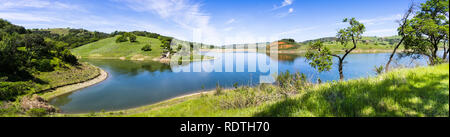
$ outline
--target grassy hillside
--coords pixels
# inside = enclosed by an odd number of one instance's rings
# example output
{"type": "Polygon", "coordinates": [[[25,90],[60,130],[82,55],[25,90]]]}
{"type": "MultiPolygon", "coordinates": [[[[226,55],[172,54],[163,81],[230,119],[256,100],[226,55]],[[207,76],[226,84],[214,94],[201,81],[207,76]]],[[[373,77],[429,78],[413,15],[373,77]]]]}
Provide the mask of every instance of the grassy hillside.
{"type": "Polygon", "coordinates": [[[139,36],[137,38],[137,42],[132,43],[128,41],[127,42],[115,43],[116,39],[118,36],[114,37],[103,39],[96,42],[92,43],[73,49],[72,52],[77,56],[84,58],[92,58],[113,59],[117,59],[140,60],[149,60],[161,56],[162,50],[160,46],[161,44],[160,40],[152,38],[145,37],[139,36]],[[152,51],[143,51],[140,49],[147,44],[151,44],[152,51]]]}
{"type": "MultiPolygon", "coordinates": [[[[326,37],[322,38],[310,40],[309,40],[301,42],[296,42],[295,40],[291,39],[282,39],[275,42],[269,42],[270,46],[274,46],[278,43],[278,49],[282,51],[303,51],[308,49],[309,47],[309,43],[312,42],[319,40],[323,42],[323,44],[333,51],[339,51],[343,49],[345,45],[343,45],[338,42],[337,42],[335,37],[326,37]]],[[[392,50],[396,44],[400,41],[400,37],[398,36],[382,37],[375,37],[367,36],[362,38],[362,40],[358,42],[358,45],[357,50],[365,51],[369,51],[371,52],[376,50],[383,51],[392,50]]],[[[236,45],[226,45],[225,48],[232,48],[241,49],[246,48],[246,44],[238,44],[236,45]]],[[[347,46],[351,47],[351,42],[347,46]]],[[[403,49],[402,45],[399,49],[403,49]]],[[[267,44],[265,43],[258,43],[261,44],[267,44]]]]}
{"type": "Polygon", "coordinates": [[[65,35],[69,34],[70,29],[68,28],[50,28],[48,29],[42,29],[42,31],[50,31],[50,33],[55,34],[61,35],[65,35]]]}
{"type": "MultiPolygon", "coordinates": [[[[422,67],[411,69],[399,69],[376,77],[359,79],[342,82],[325,83],[318,85],[307,85],[302,87],[289,85],[283,87],[268,85],[262,85],[254,88],[242,87],[231,90],[217,92],[217,91],[174,99],[156,104],[128,110],[100,113],[83,114],[75,116],[156,116],[165,117],[174,116],[178,117],[189,116],[257,116],[281,116],[304,117],[315,117],[319,116],[332,117],[361,117],[372,116],[381,117],[385,116],[440,117],[449,117],[449,63],[431,67],[422,67]]],[[[56,115],[59,116],[74,116],[72,115],[56,115]]]]}
{"type": "MultiPolygon", "coordinates": [[[[396,36],[391,36],[389,37],[362,37],[362,40],[358,42],[358,46],[357,50],[392,50],[396,44],[400,41],[400,37],[396,36]]],[[[306,50],[308,47],[308,43],[313,41],[320,40],[324,43],[324,45],[331,49],[332,50],[340,50],[344,48],[344,45],[343,45],[336,41],[336,38],[332,37],[326,37],[328,38],[323,38],[312,40],[306,41],[299,43],[298,49],[302,50],[306,50]]],[[[347,46],[352,46],[350,42],[347,46]]],[[[400,47],[401,50],[404,47],[400,47]]]]}

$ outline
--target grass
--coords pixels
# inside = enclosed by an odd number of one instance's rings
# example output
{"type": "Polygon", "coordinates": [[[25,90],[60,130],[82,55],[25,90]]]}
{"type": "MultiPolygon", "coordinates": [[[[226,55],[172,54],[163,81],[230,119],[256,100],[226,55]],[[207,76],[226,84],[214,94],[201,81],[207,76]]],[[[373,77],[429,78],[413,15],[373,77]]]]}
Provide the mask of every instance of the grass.
{"type": "Polygon", "coordinates": [[[50,72],[41,72],[35,75],[36,79],[37,78],[44,82],[43,83],[38,85],[40,85],[40,90],[46,90],[71,84],[83,82],[90,79],[97,77],[100,73],[98,69],[94,66],[89,64],[84,63],[80,63],[82,64],[78,66],[68,66],[68,68],[63,68],[50,72]]]}
{"type": "Polygon", "coordinates": [[[103,39],[96,42],[92,43],[73,49],[72,52],[77,56],[83,58],[88,58],[111,59],[115,59],[138,60],[151,60],[161,56],[162,50],[160,46],[161,44],[160,40],[152,38],[137,36],[137,42],[132,42],[126,41],[128,42],[115,43],[116,39],[118,36],[114,37],[103,39]],[[143,51],[140,49],[147,44],[151,44],[152,51],[143,51]]]}
{"type": "Polygon", "coordinates": [[[69,34],[69,30],[71,29],[68,28],[51,28],[47,29],[41,29],[45,31],[49,31],[53,34],[65,35],[69,34]]]}
{"type": "Polygon", "coordinates": [[[249,117],[253,116],[288,117],[449,117],[449,64],[441,64],[441,65],[429,67],[420,67],[412,69],[398,69],[375,77],[351,80],[342,82],[334,82],[317,85],[296,86],[298,82],[290,81],[294,84],[287,84],[284,81],[282,86],[268,85],[261,85],[253,88],[243,87],[222,91],[220,95],[215,95],[214,91],[185,97],[177,98],[151,105],[127,110],[76,115],[64,114],[52,115],[55,116],[110,116],[119,117],[123,116],[142,117],[200,117],[204,116],[209,117],[249,117]]]}
{"type": "Polygon", "coordinates": [[[326,116],[349,117],[390,116],[399,117],[409,116],[416,117],[449,117],[449,64],[441,65],[427,68],[423,67],[410,70],[404,69],[391,72],[375,78],[352,80],[345,82],[339,82],[323,84],[305,94],[304,96],[292,98],[275,103],[262,111],[257,113],[256,116],[326,116]]]}

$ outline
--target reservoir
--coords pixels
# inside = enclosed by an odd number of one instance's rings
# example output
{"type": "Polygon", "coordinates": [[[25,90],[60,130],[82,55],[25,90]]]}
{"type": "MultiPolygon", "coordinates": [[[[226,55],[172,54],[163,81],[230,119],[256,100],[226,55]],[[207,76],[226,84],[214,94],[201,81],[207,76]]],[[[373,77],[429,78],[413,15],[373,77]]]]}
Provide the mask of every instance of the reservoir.
{"type": "MultiPolygon", "coordinates": [[[[222,63],[223,71],[227,67],[233,68],[234,72],[203,72],[174,72],[174,70],[186,67],[191,68],[200,62],[191,62],[183,66],[175,66],[171,67],[171,65],[152,61],[107,60],[93,59],[82,59],[80,61],[89,63],[99,67],[108,72],[109,76],[105,81],[89,87],[51,99],[50,103],[61,109],[62,113],[82,113],[117,110],[128,109],[159,102],[172,98],[201,91],[213,90],[218,84],[225,88],[231,88],[235,82],[240,85],[253,86],[259,84],[261,75],[269,76],[274,75],[269,72],[260,72],[258,67],[256,67],[256,72],[248,72],[248,64],[262,58],[277,63],[277,72],[285,72],[287,71],[304,73],[310,81],[316,82],[319,77],[323,82],[328,81],[339,80],[339,76],[336,63],[330,71],[321,73],[310,67],[308,63],[303,56],[290,54],[279,54],[277,59],[272,58],[264,53],[251,53],[243,52],[218,54],[214,52],[207,52],[203,55],[214,56],[216,61],[224,61],[227,57],[233,63],[222,63]],[[243,72],[236,72],[236,64],[244,64],[243,72]],[[248,56],[248,54],[255,54],[255,56],[248,56]]],[[[346,80],[377,75],[374,70],[375,66],[385,65],[389,57],[390,53],[372,53],[368,54],[351,54],[345,59],[343,72],[346,80]]],[[[427,58],[413,59],[410,57],[406,57],[392,61],[391,66],[398,67],[413,67],[426,65],[427,58]]],[[[213,64],[214,60],[208,60],[205,62],[213,64]]],[[[334,58],[335,63],[338,61],[334,58]]]]}

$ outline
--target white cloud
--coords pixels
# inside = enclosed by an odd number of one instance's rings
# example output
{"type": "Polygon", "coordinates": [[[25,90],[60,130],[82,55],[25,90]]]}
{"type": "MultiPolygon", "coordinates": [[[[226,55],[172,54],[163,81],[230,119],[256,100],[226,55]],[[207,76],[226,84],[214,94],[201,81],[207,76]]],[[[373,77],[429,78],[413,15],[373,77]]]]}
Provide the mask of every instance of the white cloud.
{"type": "Polygon", "coordinates": [[[236,20],[234,18],[229,20],[224,24],[228,24],[226,25],[234,23],[236,20]]]}
{"type": "Polygon", "coordinates": [[[43,8],[51,4],[47,1],[35,0],[0,0],[0,9],[4,9],[21,8],[27,7],[32,8],[43,8]]]}
{"type": "Polygon", "coordinates": [[[370,19],[366,19],[360,20],[360,22],[366,25],[375,25],[382,24],[388,21],[393,21],[391,22],[401,19],[401,14],[395,14],[397,15],[392,15],[383,17],[379,17],[370,19]]]}
{"type": "Polygon", "coordinates": [[[364,33],[365,36],[391,36],[396,35],[397,31],[397,30],[393,28],[394,29],[383,29],[369,30],[364,33]]]}
{"type": "Polygon", "coordinates": [[[276,14],[276,16],[281,18],[287,16],[295,11],[294,10],[293,8],[288,8],[290,9],[286,12],[276,14]]]}
{"type": "Polygon", "coordinates": [[[169,0],[164,1],[158,0],[117,0],[120,1],[125,2],[126,5],[132,9],[139,12],[150,12],[159,15],[162,19],[170,20],[174,22],[181,27],[191,32],[196,31],[201,31],[203,38],[203,40],[198,42],[206,42],[204,43],[216,42],[219,37],[215,27],[210,24],[210,16],[202,11],[201,10],[201,3],[195,3],[189,0],[173,0],[167,1],[169,0]]]}
{"type": "Polygon", "coordinates": [[[290,5],[293,3],[293,0],[284,0],[282,4],[282,7],[290,5]]]}
{"type": "Polygon", "coordinates": [[[301,32],[312,30],[319,28],[316,26],[312,26],[314,27],[309,27],[303,28],[305,27],[293,29],[288,31],[285,31],[278,34],[283,36],[286,35],[297,34],[301,32]]]}
{"type": "Polygon", "coordinates": [[[143,12],[151,12],[156,14],[165,19],[169,19],[175,21],[180,25],[189,29],[202,27],[208,25],[210,17],[206,14],[200,11],[200,4],[196,3],[192,3],[187,0],[173,0],[169,1],[153,0],[118,0],[125,2],[127,6],[136,11],[143,12]]]}
{"type": "Polygon", "coordinates": [[[223,30],[225,31],[230,31],[234,29],[233,27],[228,27],[223,30]]]}
{"type": "Polygon", "coordinates": [[[281,4],[280,6],[274,5],[273,11],[274,10],[288,6],[293,4],[294,0],[284,0],[281,4]]]}
{"type": "Polygon", "coordinates": [[[292,9],[291,7],[288,12],[289,13],[293,13],[294,11],[293,7],[292,9]]]}
{"type": "Polygon", "coordinates": [[[50,22],[58,20],[58,19],[51,17],[42,16],[38,16],[26,13],[22,13],[8,12],[0,12],[0,18],[3,18],[8,20],[25,21],[43,22],[50,22]]]}
{"type": "Polygon", "coordinates": [[[0,0],[0,10],[16,9],[25,8],[36,8],[55,9],[74,10],[84,11],[84,9],[76,5],[72,4],[60,3],[62,2],[47,0],[0,0]]]}

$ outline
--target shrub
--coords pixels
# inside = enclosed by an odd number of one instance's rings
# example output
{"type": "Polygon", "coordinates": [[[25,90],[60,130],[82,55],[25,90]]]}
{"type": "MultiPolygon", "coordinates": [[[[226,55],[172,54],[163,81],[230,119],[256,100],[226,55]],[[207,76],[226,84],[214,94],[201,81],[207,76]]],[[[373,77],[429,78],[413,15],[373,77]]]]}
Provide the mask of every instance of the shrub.
{"type": "Polygon", "coordinates": [[[274,101],[282,99],[282,94],[279,92],[275,92],[275,91],[274,87],[266,85],[260,85],[259,87],[255,88],[241,87],[237,89],[234,89],[232,93],[228,94],[222,99],[219,100],[220,104],[220,107],[226,109],[237,109],[250,107],[259,105],[266,102],[274,101]]]}
{"type": "Polygon", "coordinates": [[[8,77],[0,77],[0,82],[4,82],[8,80],[8,77]]]}
{"type": "Polygon", "coordinates": [[[385,66],[381,65],[377,67],[376,65],[374,68],[374,70],[376,73],[378,75],[383,73],[384,67],[385,66]]]}
{"type": "Polygon", "coordinates": [[[15,116],[16,114],[21,112],[21,109],[12,103],[4,102],[0,101],[0,117],[5,116],[5,115],[8,116],[15,116]]]}
{"type": "Polygon", "coordinates": [[[216,86],[216,90],[215,95],[219,95],[222,94],[222,90],[223,90],[219,83],[217,83],[216,86]]]}
{"type": "Polygon", "coordinates": [[[311,82],[307,80],[307,78],[305,74],[297,72],[298,73],[291,73],[288,71],[284,72],[286,73],[280,72],[276,79],[276,83],[280,88],[280,92],[287,97],[287,96],[296,94],[300,91],[307,89],[311,84],[311,82]]]}
{"type": "Polygon", "coordinates": [[[152,51],[151,46],[152,45],[149,44],[145,45],[145,46],[141,48],[141,50],[146,51],[152,51]]]}
{"type": "Polygon", "coordinates": [[[128,41],[126,37],[123,35],[120,36],[116,39],[116,43],[119,43],[128,41]]]}
{"type": "Polygon", "coordinates": [[[48,112],[43,108],[33,108],[31,109],[26,112],[27,114],[28,115],[34,117],[42,117],[48,114],[48,112]]]}
{"type": "Polygon", "coordinates": [[[61,52],[61,58],[63,61],[68,63],[74,65],[78,64],[78,60],[77,60],[76,56],[75,56],[67,49],[65,49],[65,50],[61,52]]]}
{"type": "Polygon", "coordinates": [[[238,83],[236,81],[233,85],[233,86],[236,90],[238,87],[238,83]]]}
{"type": "Polygon", "coordinates": [[[133,34],[129,34],[129,37],[128,35],[130,42],[137,42],[136,39],[137,39],[135,35],[133,34]]]}
{"type": "Polygon", "coordinates": [[[29,82],[0,82],[0,100],[12,100],[17,96],[25,94],[28,92],[32,91],[33,87],[32,89],[33,85],[29,82]]]}
{"type": "Polygon", "coordinates": [[[48,72],[53,71],[55,66],[54,65],[50,59],[40,59],[42,60],[33,59],[32,61],[35,67],[38,71],[48,72]]]}

